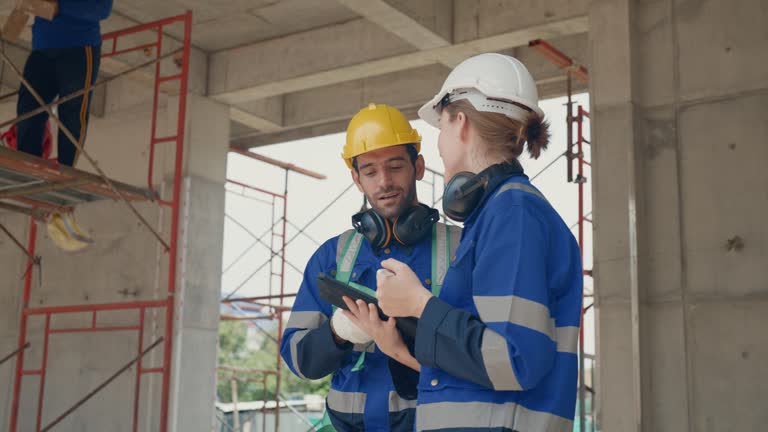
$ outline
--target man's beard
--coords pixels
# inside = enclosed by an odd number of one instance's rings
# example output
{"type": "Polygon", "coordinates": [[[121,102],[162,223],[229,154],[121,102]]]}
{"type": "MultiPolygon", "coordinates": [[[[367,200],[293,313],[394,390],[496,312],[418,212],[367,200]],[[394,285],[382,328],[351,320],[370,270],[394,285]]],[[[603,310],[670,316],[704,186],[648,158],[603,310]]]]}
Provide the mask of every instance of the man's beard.
{"type": "Polygon", "coordinates": [[[402,214],[408,209],[414,206],[416,201],[416,188],[414,183],[408,190],[403,190],[396,188],[389,189],[384,191],[378,192],[374,195],[380,197],[393,192],[403,192],[401,199],[395,207],[383,207],[378,205],[378,200],[372,200],[370,195],[366,194],[366,197],[372,208],[382,217],[390,220],[394,220],[402,214]]]}

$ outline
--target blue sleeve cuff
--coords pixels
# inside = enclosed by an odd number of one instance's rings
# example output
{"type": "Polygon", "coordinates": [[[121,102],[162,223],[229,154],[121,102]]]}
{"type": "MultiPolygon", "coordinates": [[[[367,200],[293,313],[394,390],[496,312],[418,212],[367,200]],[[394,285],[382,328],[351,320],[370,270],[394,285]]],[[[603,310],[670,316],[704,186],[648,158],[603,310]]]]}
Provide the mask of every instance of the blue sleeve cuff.
{"type": "Polygon", "coordinates": [[[330,323],[330,318],[309,334],[304,339],[305,342],[308,338],[312,341],[313,346],[317,345],[317,348],[321,349],[321,351],[316,353],[321,355],[325,353],[330,354],[339,354],[343,355],[352,349],[353,344],[349,342],[345,342],[340,345],[337,343],[332,331],[330,323]]]}
{"type": "Polygon", "coordinates": [[[310,379],[320,379],[330,374],[340,367],[345,357],[351,350],[353,345],[348,342],[340,346],[336,343],[330,328],[330,320],[327,320],[317,328],[309,332],[299,343],[297,357],[298,367],[301,371],[303,375],[310,379]]]}
{"type": "Polygon", "coordinates": [[[418,321],[415,346],[415,357],[421,365],[432,367],[437,367],[436,353],[437,349],[437,331],[447,315],[455,308],[436,297],[432,297],[427,303],[421,316],[418,321]]]}
{"type": "Polygon", "coordinates": [[[338,349],[342,350],[345,352],[349,351],[353,346],[352,342],[345,341],[340,344],[337,339],[334,335],[331,324],[331,320],[330,318],[318,328],[318,330],[322,329],[323,335],[328,337],[338,349]]]}

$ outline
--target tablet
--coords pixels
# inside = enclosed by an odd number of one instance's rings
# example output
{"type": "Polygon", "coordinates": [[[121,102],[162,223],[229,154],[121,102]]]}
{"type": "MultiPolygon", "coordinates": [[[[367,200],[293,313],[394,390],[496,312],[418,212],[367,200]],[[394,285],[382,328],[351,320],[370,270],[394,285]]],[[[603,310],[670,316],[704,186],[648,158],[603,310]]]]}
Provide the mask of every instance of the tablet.
{"type": "MultiPolygon", "coordinates": [[[[388,316],[382,312],[378,305],[377,299],[373,296],[348,284],[342,282],[324,273],[319,273],[317,278],[319,289],[319,294],[322,299],[335,306],[347,310],[349,309],[344,302],[342,297],[346,296],[354,301],[360,300],[377,306],[379,318],[382,320],[387,320],[388,316]]],[[[396,326],[404,336],[414,340],[416,333],[417,319],[412,317],[397,318],[396,326]]]]}

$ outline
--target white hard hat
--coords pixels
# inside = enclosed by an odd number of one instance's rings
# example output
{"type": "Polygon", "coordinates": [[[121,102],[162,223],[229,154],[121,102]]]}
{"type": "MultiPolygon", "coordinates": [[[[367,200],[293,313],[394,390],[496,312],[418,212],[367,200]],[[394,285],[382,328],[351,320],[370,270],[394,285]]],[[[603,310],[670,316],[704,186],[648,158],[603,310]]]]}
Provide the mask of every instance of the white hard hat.
{"type": "Polygon", "coordinates": [[[510,56],[494,53],[487,53],[468,58],[453,69],[436,95],[419,109],[418,116],[431,125],[438,128],[441,109],[444,104],[464,99],[469,101],[477,111],[500,113],[517,120],[526,121],[531,111],[543,118],[543,112],[538,106],[538,94],[535,81],[525,66],[518,60],[510,56]]]}

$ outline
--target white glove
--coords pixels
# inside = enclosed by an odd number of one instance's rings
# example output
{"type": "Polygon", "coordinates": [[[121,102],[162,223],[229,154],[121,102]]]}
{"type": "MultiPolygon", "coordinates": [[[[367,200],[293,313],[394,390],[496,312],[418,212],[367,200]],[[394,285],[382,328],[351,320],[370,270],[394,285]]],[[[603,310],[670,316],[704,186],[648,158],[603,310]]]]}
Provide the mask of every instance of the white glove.
{"type": "Polygon", "coordinates": [[[342,313],[342,309],[337,309],[334,313],[331,320],[331,326],[335,334],[340,338],[348,341],[354,344],[363,344],[371,342],[373,338],[367,334],[351,321],[342,313]]]}

